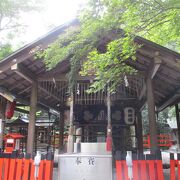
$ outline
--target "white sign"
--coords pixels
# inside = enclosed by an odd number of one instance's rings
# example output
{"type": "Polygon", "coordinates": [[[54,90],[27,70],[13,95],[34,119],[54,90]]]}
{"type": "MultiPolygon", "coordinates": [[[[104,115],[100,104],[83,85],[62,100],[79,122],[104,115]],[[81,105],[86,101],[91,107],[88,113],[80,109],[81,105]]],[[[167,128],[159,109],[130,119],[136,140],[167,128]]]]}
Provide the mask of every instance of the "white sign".
{"type": "Polygon", "coordinates": [[[59,179],[57,180],[112,180],[112,156],[110,155],[87,155],[77,154],[75,155],[60,155],[59,160],[59,179]]]}
{"type": "Polygon", "coordinates": [[[20,148],[20,139],[16,139],[15,150],[19,150],[20,148]]]}
{"type": "Polygon", "coordinates": [[[14,143],[14,139],[7,139],[7,143],[14,143]]]}

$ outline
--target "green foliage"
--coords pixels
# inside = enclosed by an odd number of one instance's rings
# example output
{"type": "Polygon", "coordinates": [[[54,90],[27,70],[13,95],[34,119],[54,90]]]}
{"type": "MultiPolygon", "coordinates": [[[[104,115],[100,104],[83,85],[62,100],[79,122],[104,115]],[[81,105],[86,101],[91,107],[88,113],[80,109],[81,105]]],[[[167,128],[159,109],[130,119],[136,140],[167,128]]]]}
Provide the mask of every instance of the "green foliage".
{"type": "Polygon", "coordinates": [[[12,52],[12,48],[10,44],[5,44],[7,45],[0,46],[0,60],[1,60],[7,56],[12,52]]]}
{"type": "Polygon", "coordinates": [[[105,89],[106,84],[111,84],[110,90],[113,91],[118,84],[124,79],[120,78],[120,74],[123,78],[126,74],[126,73],[131,74],[135,72],[135,70],[125,64],[124,59],[127,59],[133,56],[135,52],[135,45],[133,49],[125,46],[129,44],[129,43],[127,38],[122,39],[127,42],[123,42],[121,39],[115,40],[111,42],[107,45],[107,51],[104,53],[99,53],[96,49],[90,52],[87,58],[87,61],[84,62],[82,72],[81,70],[81,75],[95,75],[96,77],[94,82],[91,86],[91,88],[89,92],[93,92],[98,91],[102,89],[105,89]],[[121,59],[118,58],[121,57],[121,59]],[[113,82],[113,84],[110,83],[113,82]]]}
{"type": "Polygon", "coordinates": [[[19,36],[21,29],[21,31],[25,29],[25,25],[23,25],[21,21],[21,17],[24,16],[25,13],[35,11],[40,10],[41,4],[41,0],[0,0],[0,60],[7,56],[8,55],[12,52],[12,39],[17,35],[19,36]]]}
{"type": "MultiPolygon", "coordinates": [[[[159,113],[158,112],[157,121],[157,130],[158,134],[169,133],[172,131],[170,127],[167,122],[167,119],[173,119],[171,118],[175,117],[175,109],[172,107],[171,107],[164,109],[164,110],[159,113]]],[[[147,107],[146,105],[142,112],[143,129],[143,134],[149,134],[149,128],[148,111],[147,107]]]]}
{"type": "Polygon", "coordinates": [[[81,69],[81,75],[88,75],[95,74],[96,77],[91,87],[91,91],[97,91],[105,88],[109,82],[112,90],[122,81],[125,74],[134,73],[133,69],[126,65],[125,60],[135,60],[135,52],[138,47],[133,41],[135,36],[139,35],[162,45],[170,47],[178,51],[180,50],[180,38],[179,34],[180,30],[180,0],[149,0],[145,1],[141,0],[90,0],[88,4],[80,14],[79,18],[80,24],[78,28],[68,30],[53,44],[44,52],[45,60],[49,68],[54,67],[57,63],[66,59],[70,59],[71,66],[71,70],[69,74],[70,89],[71,91],[75,83],[76,76],[81,69]]]}

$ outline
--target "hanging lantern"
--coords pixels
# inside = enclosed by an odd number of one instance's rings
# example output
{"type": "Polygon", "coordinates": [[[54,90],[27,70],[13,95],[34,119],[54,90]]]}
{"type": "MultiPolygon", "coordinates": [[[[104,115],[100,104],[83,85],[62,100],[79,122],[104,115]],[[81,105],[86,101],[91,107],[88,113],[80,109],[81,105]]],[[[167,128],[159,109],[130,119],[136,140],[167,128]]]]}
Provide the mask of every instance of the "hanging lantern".
{"type": "Polygon", "coordinates": [[[7,119],[11,119],[13,117],[15,108],[16,106],[16,101],[12,101],[14,102],[8,102],[6,108],[6,114],[5,114],[7,119]]]}
{"type": "Polygon", "coordinates": [[[125,123],[128,125],[133,125],[135,121],[135,112],[134,108],[130,107],[126,107],[124,110],[125,117],[124,120],[125,118],[125,123]]]}

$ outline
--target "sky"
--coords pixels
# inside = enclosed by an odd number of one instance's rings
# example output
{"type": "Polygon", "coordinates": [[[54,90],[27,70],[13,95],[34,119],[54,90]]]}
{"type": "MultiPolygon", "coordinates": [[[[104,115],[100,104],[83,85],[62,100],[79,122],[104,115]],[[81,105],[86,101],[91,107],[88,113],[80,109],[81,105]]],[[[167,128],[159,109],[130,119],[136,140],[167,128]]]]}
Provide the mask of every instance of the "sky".
{"type": "Polygon", "coordinates": [[[26,44],[32,41],[45,34],[49,31],[53,29],[53,27],[55,27],[65,23],[75,18],[78,10],[84,3],[85,5],[86,0],[43,0],[43,4],[44,8],[40,11],[38,12],[34,12],[26,14],[23,14],[21,18],[22,18],[23,23],[27,26],[26,32],[25,32],[21,34],[13,40],[15,45],[19,43],[22,44],[26,44]]]}

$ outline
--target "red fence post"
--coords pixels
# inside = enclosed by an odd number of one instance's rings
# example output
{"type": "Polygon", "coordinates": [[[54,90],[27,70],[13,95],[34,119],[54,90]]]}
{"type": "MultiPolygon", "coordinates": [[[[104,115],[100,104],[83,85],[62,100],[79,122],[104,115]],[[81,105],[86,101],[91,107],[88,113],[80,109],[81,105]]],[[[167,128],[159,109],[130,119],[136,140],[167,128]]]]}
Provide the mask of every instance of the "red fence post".
{"type": "Polygon", "coordinates": [[[176,180],[175,175],[175,163],[176,165],[174,158],[174,154],[172,153],[170,153],[170,180],[176,180]]]}
{"type": "Polygon", "coordinates": [[[178,180],[180,180],[180,153],[178,153],[177,156],[177,161],[178,173],[178,180]]]}
{"type": "Polygon", "coordinates": [[[155,180],[155,156],[151,154],[147,154],[146,157],[147,164],[148,168],[148,172],[149,180],[155,180]]]}
{"type": "Polygon", "coordinates": [[[17,156],[17,152],[15,151],[13,151],[11,155],[10,166],[8,174],[9,174],[9,179],[7,180],[15,180],[16,174],[17,162],[17,158],[16,160],[17,156]]]}
{"type": "Polygon", "coordinates": [[[28,180],[30,176],[30,162],[31,154],[27,153],[25,156],[24,161],[24,167],[23,176],[23,180],[28,180]]]}
{"type": "Polygon", "coordinates": [[[123,170],[123,172],[124,180],[129,180],[128,175],[128,168],[126,162],[126,160],[122,160],[123,170]]]}
{"type": "Polygon", "coordinates": [[[116,180],[128,180],[128,171],[125,158],[126,158],[125,155],[126,154],[123,154],[119,151],[117,151],[116,154],[116,180]]]}
{"type": "Polygon", "coordinates": [[[23,167],[24,154],[22,154],[18,156],[17,163],[16,176],[15,180],[16,179],[17,180],[21,180],[22,179],[23,167]]]}
{"type": "Polygon", "coordinates": [[[116,180],[123,180],[122,166],[121,160],[116,160],[116,180]]]}
{"type": "Polygon", "coordinates": [[[147,172],[147,168],[146,164],[145,155],[142,154],[138,154],[138,158],[139,168],[140,176],[140,180],[147,180],[148,178],[147,172]]]}
{"type": "Polygon", "coordinates": [[[0,180],[2,180],[3,174],[4,162],[4,158],[2,153],[0,153],[0,180]]]}
{"type": "Polygon", "coordinates": [[[5,158],[4,159],[4,180],[8,180],[9,174],[10,162],[10,158],[11,154],[4,154],[5,158]]]}
{"type": "Polygon", "coordinates": [[[139,164],[138,166],[139,162],[138,164],[137,154],[132,153],[134,154],[132,154],[133,164],[133,180],[139,180],[139,164]]]}
{"type": "Polygon", "coordinates": [[[53,164],[54,162],[53,161],[54,157],[52,153],[48,153],[45,161],[45,169],[44,173],[45,171],[44,180],[52,180],[53,174],[53,164]]]}
{"type": "Polygon", "coordinates": [[[156,168],[157,180],[164,180],[163,167],[162,160],[161,151],[159,150],[157,150],[156,155],[156,168]]]}
{"type": "Polygon", "coordinates": [[[35,170],[34,159],[34,155],[30,160],[30,180],[35,180],[35,170]]]}
{"type": "Polygon", "coordinates": [[[45,172],[45,159],[44,155],[41,155],[41,162],[40,163],[38,176],[38,180],[44,180],[45,176],[44,178],[45,172]]]}

